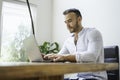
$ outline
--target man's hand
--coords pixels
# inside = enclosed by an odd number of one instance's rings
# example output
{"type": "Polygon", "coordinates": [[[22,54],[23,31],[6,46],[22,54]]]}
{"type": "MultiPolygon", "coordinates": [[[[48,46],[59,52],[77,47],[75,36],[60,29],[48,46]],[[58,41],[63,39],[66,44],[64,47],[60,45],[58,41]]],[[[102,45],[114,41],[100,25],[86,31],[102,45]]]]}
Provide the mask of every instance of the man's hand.
{"type": "Polygon", "coordinates": [[[44,56],[44,59],[50,59],[56,62],[59,61],[57,62],[61,61],[65,61],[76,62],[75,55],[67,54],[56,54],[50,53],[52,54],[48,54],[44,56]]]}
{"type": "Polygon", "coordinates": [[[44,56],[44,59],[49,59],[55,61],[55,62],[60,61],[64,61],[64,56],[62,55],[51,53],[52,54],[48,54],[44,56]]]}

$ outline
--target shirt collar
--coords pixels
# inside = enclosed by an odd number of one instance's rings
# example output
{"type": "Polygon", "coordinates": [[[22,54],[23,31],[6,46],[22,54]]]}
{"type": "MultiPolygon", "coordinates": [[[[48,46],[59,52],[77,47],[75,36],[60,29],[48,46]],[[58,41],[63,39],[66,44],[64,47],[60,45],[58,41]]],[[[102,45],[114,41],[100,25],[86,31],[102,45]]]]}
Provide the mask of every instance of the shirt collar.
{"type": "MultiPolygon", "coordinates": [[[[78,33],[78,37],[81,36],[84,31],[84,26],[83,29],[78,33]]],[[[74,37],[74,33],[73,34],[72,32],[71,37],[74,37]]]]}

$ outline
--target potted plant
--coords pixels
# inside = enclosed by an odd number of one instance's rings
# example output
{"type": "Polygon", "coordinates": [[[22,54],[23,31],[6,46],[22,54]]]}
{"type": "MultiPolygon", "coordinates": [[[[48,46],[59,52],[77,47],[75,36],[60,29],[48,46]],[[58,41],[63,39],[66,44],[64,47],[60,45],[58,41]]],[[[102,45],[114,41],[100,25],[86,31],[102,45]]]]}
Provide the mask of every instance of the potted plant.
{"type": "Polygon", "coordinates": [[[56,42],[51,43],[49,42],[44,42],[43,44],[39,46],[39,49],[41,53],[45,54],[54,53],[58,53],[59,51],[59,44],[56,42]]]}

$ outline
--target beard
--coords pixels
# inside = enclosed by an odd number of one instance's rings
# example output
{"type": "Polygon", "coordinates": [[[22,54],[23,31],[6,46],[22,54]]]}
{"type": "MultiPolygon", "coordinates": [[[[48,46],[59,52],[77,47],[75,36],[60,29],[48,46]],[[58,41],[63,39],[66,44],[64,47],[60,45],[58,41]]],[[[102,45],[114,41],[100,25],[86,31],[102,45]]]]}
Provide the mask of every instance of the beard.
{"type": "Polygon", "coordinates": [[[73,33],[77,31],[79,26],[78,23],[78,21],[76,21],[76,23],[73,27],[69,26],[68,28],[71,34],[72,33],[73,33]]]}

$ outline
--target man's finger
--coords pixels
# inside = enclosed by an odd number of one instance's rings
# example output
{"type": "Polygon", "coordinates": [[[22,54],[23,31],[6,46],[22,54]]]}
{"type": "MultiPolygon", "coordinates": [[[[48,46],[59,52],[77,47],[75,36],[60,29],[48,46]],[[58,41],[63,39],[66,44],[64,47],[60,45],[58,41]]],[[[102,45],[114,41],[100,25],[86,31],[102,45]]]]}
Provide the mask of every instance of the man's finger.
{"type": "Polygon", "coordinates": [[[44,56],[44,58],[48,58],[49,59],[53,57],[55,55],[52,53],[50,54],[48,54],[44,56]]]}

